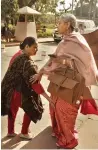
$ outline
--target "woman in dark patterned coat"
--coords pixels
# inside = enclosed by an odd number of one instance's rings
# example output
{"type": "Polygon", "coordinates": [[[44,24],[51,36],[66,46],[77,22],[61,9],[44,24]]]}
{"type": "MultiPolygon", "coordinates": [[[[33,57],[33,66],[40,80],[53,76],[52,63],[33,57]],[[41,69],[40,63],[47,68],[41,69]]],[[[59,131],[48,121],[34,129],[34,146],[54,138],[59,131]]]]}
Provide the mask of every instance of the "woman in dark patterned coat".
{"type": "Polygon", "coordinates": [[[48,99],[48,102],[50,100],[48,96],[49,95],[46,95],[44,90],[40,84],[40,83],[37,82],[32,85],[30,82],[30,77],[36,74],[37,74],[37,72],[34,65],[29,57],[35,55],[37,51],[37,44],[34,38],[32,37],[27,37],[20,45],[20,49],[22,50],[22,54],[21,54],[14,59],[12,63],[9,67],[3,79],[1,86],[1,115],[3,115],[1,116],[8,115],[8,136],[12,137],[16,135],[16,134],[14,131],[14,124],[17,112],[18,112],[19,107],[20,107],[25,111],[22,128],[21,132],[20,137],[27,139],[31,139],[31,137],[28,133],[28,130],[31,120],[35,123],[42,118],[43,108],[41,100],[39,94],[41,94],[48,99]],[[32,88],[34,87],[35,89],[32,88]]]}

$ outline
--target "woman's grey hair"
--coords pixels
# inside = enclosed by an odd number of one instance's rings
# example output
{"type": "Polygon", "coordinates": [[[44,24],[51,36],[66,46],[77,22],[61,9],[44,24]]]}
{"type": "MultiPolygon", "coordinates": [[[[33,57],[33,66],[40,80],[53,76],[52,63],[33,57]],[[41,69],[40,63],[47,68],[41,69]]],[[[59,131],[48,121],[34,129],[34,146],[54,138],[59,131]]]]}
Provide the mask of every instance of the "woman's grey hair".
{"type": "Polygon", "coordinates": [[[62,15],[61,14],[60,20],[63,20],[65,22],[70,22],[70,26],[72,30],[72,31],[76,29],[77,27],[77,22],[76,17],[72,14],[67,13],[62,15]]]}

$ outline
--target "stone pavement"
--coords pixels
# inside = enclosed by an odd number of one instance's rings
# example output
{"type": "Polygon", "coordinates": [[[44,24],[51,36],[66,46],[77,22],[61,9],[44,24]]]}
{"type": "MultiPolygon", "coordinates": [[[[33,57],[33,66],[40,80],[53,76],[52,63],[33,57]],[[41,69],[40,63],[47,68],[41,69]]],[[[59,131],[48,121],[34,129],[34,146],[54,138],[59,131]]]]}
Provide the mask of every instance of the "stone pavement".
{"type": "MultiPolygon", "coordinates": [[[[56,142],[55,138],[52,138],[51,135],[51,123],[49,113],[48,102],[42,97],[43,104],[45,109],[42,120],[35,124],[32,122],[30,125],[30,131],[33,135],[33,139],[30,141],[26,141],[19,138],[19,135],[12,139],[8,139],[6,136],[7,132],[7,117],[1,117],[1,135],[2,139],[1,141],[2,149],[56,149],[56,147],[55,142],[56,142]]],[[[98,116],[92,115],[87,115],[85,116],[79,113],[76,122],[76,127],[79,133],[79,145],[75,148],[76,150],[81,149],[89,149],[93,150],[94,149],[98,150],[98,116]]],[[[43,66],[48,59],[47,53],[48,54],[52,53],[54,52],[57,45],[53,43],[49,44],[39,44],[39,51],[37,55],[34,59],[36,63],[39,67],[40,68],[43,66]],[[42,60],[44,61],[39,60],[39,58],[41,55],[42,50],[46,51],[46,55],[45,59],[43,56],[42,60]]],[[[12,56],[19,48],[17,47],[9,47],[11,48],[6,48],[6,52],[2,54],[2,79],[7,69],[9,61],[12,56]]],[[[17,115],[15,126],[16,132],[20,133],[21,129],[23,115],[24,113],[22,109],[20,109],[17,115]]],[[[92,92],[93,96],[97,101],[98,99],[98,87],[93,86],[92,88],[92,92]]],[[[48,82],[46,77],[43,77],[41,82],[46,90],[47,87],[49,82],[48,82]]]]}

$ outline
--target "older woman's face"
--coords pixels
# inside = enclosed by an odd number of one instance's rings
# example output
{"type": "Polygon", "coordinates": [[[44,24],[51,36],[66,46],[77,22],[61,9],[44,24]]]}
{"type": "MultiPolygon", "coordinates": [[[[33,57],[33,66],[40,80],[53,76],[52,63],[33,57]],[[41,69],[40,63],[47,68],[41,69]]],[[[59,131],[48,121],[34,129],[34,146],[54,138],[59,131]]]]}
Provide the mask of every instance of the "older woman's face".
{"type": "Polygon", "coordinates": [[[63,20],[59,20],[58,25],[58,32],[61,34],[66,34],[66,32],[67,32],[69,27],[69,23],[66,21],[65,23],[63,20]]]}

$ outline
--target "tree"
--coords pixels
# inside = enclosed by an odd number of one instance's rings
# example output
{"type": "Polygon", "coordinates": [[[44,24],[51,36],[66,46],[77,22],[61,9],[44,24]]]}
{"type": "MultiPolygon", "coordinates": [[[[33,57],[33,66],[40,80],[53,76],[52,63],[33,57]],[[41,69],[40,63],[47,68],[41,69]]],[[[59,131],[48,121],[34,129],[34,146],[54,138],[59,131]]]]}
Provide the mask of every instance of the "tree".
{"type": "Polygon", "coordinates": [[[96,15],[97,17],[97,6],[96,6],[98,2],[98,0],[79,0],[77,4],[75,12],[77,13],[75,14],[81,17],[86,16],[84,17],[88,17],[88,19],[94,19],[95,20],[96,15]],[[79,14],[81,15],[78,15],[79,14]]]}
{"type": "Polygon", "coordinates": [[[79,15],[80,13],[80,17],[82,17],[83,13],[83,8],[84,0],[81,0],[77,1],[76,9],[79,8],[80,8],[79,15]]]}
{"type": "Polygon", "coordinates": [[[56,13],[56,10],[57,4],[59,0],[18,0],[19,8],[26,6],[33,7],[38,11],[42,13],[43,14],[50,12],[52,13],[56,13]]]}
{"type": "Polygon", "coordinates": [[[72,12],[73,15],[73,10],[76,5],[76,4],[78,0],[71,0],[73,1],[69,3],[69,7],[67,9],[66,4],[66,0],[61,0],[60,3],[60,5],[64,8],[60,10],[62,14],[63,13],[65,12],[66,14],[67,11],[70,12],[68,11],[72,12]]]}
{"type": "Polygon", "coordinates": [[[60,3],[60,5],[64,6],[62,7],[64,8],[59,11],[64,12],[66,13],[71,7],[72,5],[70,2],[70,5],[67,9],[66,6],[66,1],[65,0],[61,0],[60,3]]]}
{"type": "Polygon", "coordinates": [[[93,7],[93,19],[95,22],[96,12],[97,14],[96,10],[97,12],[97,7],[96,6],[98,2],[98,0],[95,0],[93,7]]]}
{"type": "Polygon", "coordinates": [[[35,4],[36,1],[39,1],[37,0],[18,0],[19,8],[26,6],[29,6],[30,7],[35,4]]]}
{"type": "MultiPolygon", "coordinates": [[[[56,15],[57,17],[56,10],[57,4],[59,0],[40,0],[36,1],[34,5],[36,10],[42,13],[44,16],[44,18],[46,14],[50,12],[54,14],[55,16],[55,24],[56,22],[56,15]]],[[[41,17],[38,16],[36,20],[40,19],[41,17]]]]}
{"type": "Polygon", "coordinates": [[[9,18],[13,20],[15,19],[16,13],[18,9],[18,5],[17,0],[2,0],[1,3],[1,17],[4,21],[5,19],[7,23],[9,20],[9,18]]]}
{"type": "Polygon", "coordinates": [[[96,10],[96,6],[98,1],[96,0],[88,0],[89,6],[89,11],[88,15],[89,19],[94,19],[95,21],[96,10]]]}
{"type": "Polygon", "coordinates": [[[57,4],[59,0],[39,0],[37,1],[36,1],[34,5],[35,5],[35,9],[38,11],[42,12],[43,13],[52,12],[50,13],[55,13],[55,10],[57,6],[57,4]]]}

